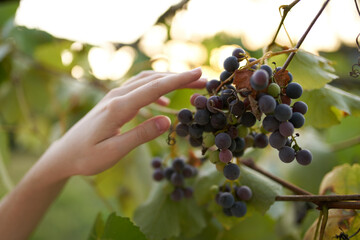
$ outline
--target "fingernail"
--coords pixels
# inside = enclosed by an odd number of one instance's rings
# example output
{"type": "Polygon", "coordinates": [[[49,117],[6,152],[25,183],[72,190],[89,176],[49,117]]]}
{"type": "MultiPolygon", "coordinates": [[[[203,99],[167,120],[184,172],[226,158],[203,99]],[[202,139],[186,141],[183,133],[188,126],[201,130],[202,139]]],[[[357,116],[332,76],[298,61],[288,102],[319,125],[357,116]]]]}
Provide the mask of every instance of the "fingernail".
{"type": "Polygon", "coordinates": [[[164,132],[169,128],[170,124],[170,119],[167,117],[159,117],[161,118],[157,118],[155,121],[156,128],[157,128],[160,133],[164,132]]]}
{"type": "Polygon", "coordinates": [[[201,67],[197,67],[197,68],[191,70],[191,72],[194,72],[195,73],[200,71],[201,73],[201,67]]]}

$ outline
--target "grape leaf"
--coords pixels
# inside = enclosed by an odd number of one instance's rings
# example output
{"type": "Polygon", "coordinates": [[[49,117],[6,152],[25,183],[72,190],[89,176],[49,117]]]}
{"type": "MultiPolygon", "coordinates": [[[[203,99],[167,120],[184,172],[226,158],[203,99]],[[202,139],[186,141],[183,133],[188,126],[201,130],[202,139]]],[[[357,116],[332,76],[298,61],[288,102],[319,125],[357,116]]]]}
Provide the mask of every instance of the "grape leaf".
{"type": "Polygon", "coordinates": [[[252,190],[253,194],[252,198],[248,202],[253,208],[263,214],[266,212],[275,201],[275,197],[281,194],[282,190],[282,187],[268,178],[245,166],[241,166],[240,175],[240,184],[249,186],[252,190]]]}
{"type": "MultiPolygon", "coordinates": [[[[293,59],[287,68],[287,69],[294,77],[294,81],[300,83],[305,90],[318,89],[324,87],[328,83],[337,78],[339,78],[334,73],[335,69],[331,65],[330,61],[325,58],[305,51],[300,49],[298,50],[293,59]]],[[[276,62],[277,66],[282,66],[288,56],[284,54],[270,58],[268,62],[276,62]]]]}
{"type": "Polygon", "coordinates": [[[348,114],[356,115],[360,115],[360,97],[356,95],[346,92],[338,88],[327,85],[323,88],[310,91],[305,91],[300,99],[302,101],[306,102],[309,109],[306,115],[306,123],[315,127],[320,128],[326,128],[336,124],[340,123],[341,119],[348,114]]]}
{"type": "Polygon", "coordinates": [[[206,227],[206,222],[203,211],[196,203],[194,199],[184,199],[178,202],[172,201],[169,196],[169,183],[163,182],[164,183],[157,184],[153,190],[148,200],[135,211],[134,218],[135,223],[139,226],[142,232],[150,239],[165,239],[173,237],[178,237],[182,235],[186,237],[194,236],[202,231],[202,229],[206,227]]]}
{"type": "Polygon", "coordinates": [[[100,239],[104,232],[105,224],[101,213],[99,213],[96,218],[92,228],[90,234],[88,238],[88,240],[96,240],[100,239]]]}
{"type": "MultiPolygon", "coordinates": [[[[334,168],[332,171],[325,175],[320,186],[319,193],[323,195],[324,194],[358,194],[360,191],[360,165],[358,164],[348,165],[350,164],[344,164],[334,168]]],[[[324,238],[327,239],[331,239],[340,233],[339,226],[349,235],[355,233],[360,227],[360,219],[359,215],[355,210],[335,209],[329,210],[329,215],[324,238]]],[[[304,240],[312,240],[315,233],[316,226],[317,220],[316,220],[311,227],[310,227],[305,235],[304,240]]],[[[359,234],[358,238],[351,238],[354,239],[358,239],[360,236],[359,234]]]]}

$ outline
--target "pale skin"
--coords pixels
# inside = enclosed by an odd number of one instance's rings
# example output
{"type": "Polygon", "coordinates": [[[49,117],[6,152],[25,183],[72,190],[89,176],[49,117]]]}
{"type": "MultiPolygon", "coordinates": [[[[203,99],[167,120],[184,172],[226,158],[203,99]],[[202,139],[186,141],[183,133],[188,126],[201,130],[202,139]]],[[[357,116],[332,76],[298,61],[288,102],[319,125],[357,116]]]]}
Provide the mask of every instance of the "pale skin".
{"type": "Polygon", "coordinates": [[[165,116],[156,116],[147,120],[129,131],[120,134],[119,128],[134,117],[141,108],[155,102],[161,105],[166,105],[170,102],[163,95],[179,88],[204,88],[207,79],[201,78],[201,69],[197,69],[179,74],[167,73],[158,73],[150,71],[144,72],[132,78],[121,87],[113,89],[85,116],[77,123],[62,137],[51,145],[48,149],[11,192],[0,201],[0,233],[2,239],[20,240],[27,239],[39,223],[48,208],[61,191],[70,177],[78,175],[95,175],[112,167],[134,148],[159,136],[168,130],[171,124],[169,118],[165,116]]]}

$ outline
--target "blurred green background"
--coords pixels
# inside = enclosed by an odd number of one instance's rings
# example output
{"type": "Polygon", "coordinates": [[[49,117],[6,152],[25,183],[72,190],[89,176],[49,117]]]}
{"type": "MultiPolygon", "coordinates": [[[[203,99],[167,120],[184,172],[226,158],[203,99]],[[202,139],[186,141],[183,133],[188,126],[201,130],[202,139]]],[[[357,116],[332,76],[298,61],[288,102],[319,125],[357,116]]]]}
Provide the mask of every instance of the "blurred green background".
{"type": "MultiPolygon", "coordinates": [[[[221,70],[221,61],[234,46],[243,46],[253,57],[261,57],[262,51],[244,45],[242,37],[222,32],[194,41],[174,39],[171,33],[174,16],[185,11],[180,8],[157,20],[152,29],[165,34],[156,53],[151,52],[151,45],[156,43],[145,33],[133,43],[109,43],[104,46],[97,46],[84,42],[55,37],[44,31],[18,25],[13,21],[19,4],[17,1],[0,2],[0,198],[12,189],[25,173],[37,160],[50,144],[64,134],[68,129],[94,106],[108,90],[119,85],[125,80],[143,70],[185,70],[195,67],[202,66],[205,75],[211,78],[218,76],[221,70]],[[184,54],[176,55],[179,51],[184,54]],[[109,65],[116,69],[109,69],[109,65]]],[[[166,135],[164,136],[140,147],[127,156],[113,168],[95,177],[75,177],[71,179],[60,196],[55,202],[33,235],[31,240],[54,239],[86,239],[98,212],[102,212],[106,215],[113,211],[131,217],[135,208],[146,199],[153,185],[149,165],[152,155],[165,155],[167,150],[166,135]]],[[[340,90],[343,97],[336,97],[326,106],[315,102],[310,105],[321,108],[328,107],[334,114],[336,119],[328,124],[321,124],[322,119],[312,119],[301,132],[300,145],[313,151],[315,161],[308,168],[300,168],[295,164],[284,165],[277,160],[276,152],[270,149],[249,153],[266,169],[316,194],[323,176],[335,166],[344,163],[358,163],[360,159],[360,104],[360,79],[348,76],[353,64],[358,62],[359,54],[353,40],[352,45],[342,43],[336,50],[320,51],[320,55],[329,59],[337,77],[328,84],[340,90]],[[346,102],[340,108],[337,100],[346,102]]],[[[266,218],[267,230],[277,225],[279,239],[299,239],[317,215],[311,212],[304,224],[288,227],[284,212],[294,208],[293,204],[289,206],[276,203],[266,218]]],[[[194,90],[178,90],[168,95],[172,100],[170,108],[175,109],[191,107],[188,100],[194,90]]],[[[161,113],[161,109],[153,105],[141,111],[135,119],[125,126],[124,131],[152,115],[161,113]]],[[[246,222],[250,228],[253,222],[262,222],[256,214],[246,222]]],[[[256,239],[265,239],[260,233],[256,239]]],[[[310,94],[317,89],[307,89],[310,94]]],[[[273,33],[278,25],[273,25],[273,33]]],[[[168,114],[173,120],[174,115],[168,114]]]]}

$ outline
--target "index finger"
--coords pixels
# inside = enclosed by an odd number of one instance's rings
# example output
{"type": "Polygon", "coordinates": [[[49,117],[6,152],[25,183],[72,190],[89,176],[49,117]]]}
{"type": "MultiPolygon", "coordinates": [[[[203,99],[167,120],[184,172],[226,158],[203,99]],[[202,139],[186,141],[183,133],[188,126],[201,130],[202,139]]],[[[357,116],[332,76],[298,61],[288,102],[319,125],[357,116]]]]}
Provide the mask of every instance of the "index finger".
{"type": "Polygon", "coordinates": [[[202,73],[201,68],[196,68],[196,69],[178,74],[172,75],[157,79],[146,84],[124,95],[124,98],[131,99],[126,106],[128,109],[137,110],[155,101],[162,96],[172,91],[183,87],[193,82],[194,82],[200,78],[202,73]]]}

